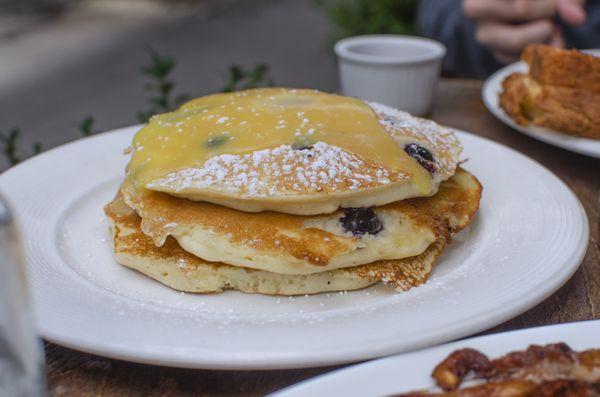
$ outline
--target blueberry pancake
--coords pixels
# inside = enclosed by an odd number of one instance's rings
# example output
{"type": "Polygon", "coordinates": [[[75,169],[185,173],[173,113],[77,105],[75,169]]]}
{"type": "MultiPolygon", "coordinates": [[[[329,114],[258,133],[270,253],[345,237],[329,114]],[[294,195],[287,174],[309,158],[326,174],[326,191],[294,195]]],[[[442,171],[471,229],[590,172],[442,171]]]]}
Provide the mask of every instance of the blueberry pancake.
{"type": "MultiPolygon", "coordinates": [[[[163,245],[168,235],[173,236],[184,249],[197,256],[210,261],[286,274],[308,274],[365,264],[380,260],[400,259],[420,254],[432,243],[447,232],[447,225],[450,218],[463,215],[453,210],[464,201],[478,202],[480,191],[476,179],[462,169],[458,175],[441,185],[438,194],[429,198],[403,200],[378,207],[341,209],[331,214],[307,216],[292,215],[274,212],[253,213],[240,211],[206,202],[193,202],[168,195],[164,193],[147,191],[139,194],[126,180],[121,189],[125,202],[142,217],[141,229],[159,246],[163,245]],[[457,185],[456,180],[468,175],[470,179],[465,185],[457,185]],[[455,192],[459,192],[463,196],[455,197],[455,192]]],[[[469,211],[465,216],[473,216],[469,211]]]]}
{"type": "Polygon", "coordinates": [[[163,247],[156,247],[150,239],[140,231],[140,217],[117,197],[104,209],[110,221],[113,234],[115,256],[118,262],[125,266],[138,271],[178,291],[201,293],[221,292],[225,290],[237,290],[248,293],[257,293],[273,295],[301,295],[335,291],[347,291],[363,288],[377,283],[381,281],[399,291],[404,291],[422,284],[426,281],[435,261],[445,246],[444,239],[432,244],[423,254],[402,260],[377,262],[373,264],[303,275],[289,275],[228,265],[217,262],[210,262],[197,257],[182,249],[172,237],[168,237],[163,247]]]}
{"type": "MultiPolygon", "coordinates": [[[[460,168],[454,176],[440,186],[440,191],[433,197],[405,200],[374,209],[350,209],[323,216],[305,217],[275,213],[254,214],[238,211],[208,203],[198,203],[171,197],[163,193],[152,193],[153,198],[143,204],[154,212],[149,225],[144,226],[147,213],[143,210],[141,219],[136,215],[136,236],[144,241],[144,246],[150,247],[157,252],[167,252],[175,245],[194,257],[207,262],[232,265],[240,268],[260,270],[264,273],[274,273],[282,275],[321,275],[329,273],[340,275],[334,270],[353,268],[356,274],[378,274],[386,267],[396,272],[403,258],[410,258],[431,252],[429,248],[440,251],[452,234],[467,226],[478,209],[481,195],[481,186],[475,177],[460,168]],[[360,264],[339,260],[350,255],[340,256],[338,250],[370,243],[375,251],[385,244],[378,242],[377,231],[391,221],[411,223],[415,229],[431,230],[435,238],[420,252],[400,258],[379,258],[360,264]],[[143,229],[156,227],[165,229],[165,224],[170,232],[158,247],[143,229]],[[302,222],[311,222],[322,227],[302,226],[302,222]],[[341,237],[333,233],[339,230],[346,230],[341,237]],[[304,258],[313,258],[312,262],[304,258]]],[[[400,236],[387,237],[397,243],[402,243],[402,238],[414,239],[407,230],[400,228],[400,236]]],[[[127,202],[124,198],[125,194],[119,193],[119,201],[127,202]]],[[[356,251],[361,256],[359,247],[356,251]]]]}
{"type": "Polygon", "coordinates": [[[134,138],[133,153],[129,168],[129,177],[137,190],[148,189],[195,201],[204,201],[248,212],[273,211],[299,215],[314,215],[335,212],[338,208],[378,206],[412,197],[430,196],[436,193],[439,184],[453,174],[458,163],[461,147],[451,130],[381,105],[367,103],[357,99],[309,90],[268,88],[207,96],[191,101],[174,112],[155,116],[134,138]]]}

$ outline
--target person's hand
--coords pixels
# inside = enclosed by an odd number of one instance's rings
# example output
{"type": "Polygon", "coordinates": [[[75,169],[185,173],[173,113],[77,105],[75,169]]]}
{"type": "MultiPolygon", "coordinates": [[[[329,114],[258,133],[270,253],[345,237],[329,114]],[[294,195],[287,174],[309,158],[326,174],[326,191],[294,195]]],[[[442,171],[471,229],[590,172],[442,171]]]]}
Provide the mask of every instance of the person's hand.
{"type": "Polygon", "coordinates": [[[464,15],[476,22],[476,40],[488,48],[497,60],[504,63],[508,63],[517,60],[521,52],[527,45],[535,43],[544,43],[559,47],[565,47],[565,41],[559,27],[554,23],[554,19],[557,15],[566,23],[572,25],[581,25],[585,20],[586,16],[583,8],[584,0],[463,0],[462,6],[464,15]]]}

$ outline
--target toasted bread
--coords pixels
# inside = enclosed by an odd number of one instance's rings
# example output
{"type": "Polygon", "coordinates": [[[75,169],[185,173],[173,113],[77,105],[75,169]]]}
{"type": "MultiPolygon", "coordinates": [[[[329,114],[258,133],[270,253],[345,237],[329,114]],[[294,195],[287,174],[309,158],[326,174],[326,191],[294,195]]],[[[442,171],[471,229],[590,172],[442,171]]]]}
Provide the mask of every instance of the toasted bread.
{"type": "Polygon", "coordinates": [[[525,125],[532,124],[577,136],[594,139],[600,139],[600,58],[572,50],[563,50],[541,45],[528,46],[522,57],[529,66],[529,74],[513,73],[502,82],[503,91],[500,95],[500,105],[518,124],[525,125]]]}

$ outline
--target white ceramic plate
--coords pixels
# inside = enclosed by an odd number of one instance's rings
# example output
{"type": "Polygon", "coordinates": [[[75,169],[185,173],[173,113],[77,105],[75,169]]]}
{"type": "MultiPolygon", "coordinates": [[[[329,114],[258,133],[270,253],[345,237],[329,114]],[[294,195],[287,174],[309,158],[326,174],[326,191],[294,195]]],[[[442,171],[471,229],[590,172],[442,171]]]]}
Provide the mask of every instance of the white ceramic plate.
{"type": "Polygon", "coordinates": [[[533,328],[467,339],[428,349],[364,363],[326,374],[285,389],[271,395],[271,397],[330,396],[342,395],[346,397],[374,397],[389,396],[403,392],[435,388],[435,384],[430,375],[436,365],[454,350],[466,347],[474,348],[491,357],[498,357],[512,351],[525,349],[531,344],[543,344],[565,342],[576,350],[600,348],[600,320],[533,328]]]}
{"type": "Polygon", "coordinates": [[[441,258],[428,284],[405,293],[395,293],[381,286],[354,292],[290,298],[250,295],[234,292],[209,295],[181,294],[118,264],[113,260],[107,223],[102,208],[117,191],[128,157],[122,154],[138,127],[130,127],[71,143],[35,157],[0,175],[0,191],[12,204],[21,228],[31,281],[39,330],[47,340],[80,350],[132,361],[184,367],[237,369],[306,367],[363,360],[428,346],[472,334],[503,322],[542,301],[562,285],[577,268],[585,252],[588,239],[588,221],[577,198],[559,179],[531,159],[500,145],[467,133],[459,133],[469,162],[465,165],[485,186],[480,211],[470,228],[461,234],[441,258]]]}
{"type": "MultiPolygon", "coordinates": [[[[596,140],[580,138],[544,128],[536,126],[523,126],[518,124],[509,116],[504,111],[499,105],[499,95],[502,91],[502,81],[511,74],[518,72],[527,72],[528,66],[525,62],[521,61],[509,65],[499,70],[487,79],[482,88],[482,98],[486,106],[491,113],[503,122],[513,128],[523,133],[541,141],[575,152],[594,157],[600,158],[600,140],[596,140]]],[[[590,50],[586,52],[600,56],[600,49],[598,50],[590,50]]]]}

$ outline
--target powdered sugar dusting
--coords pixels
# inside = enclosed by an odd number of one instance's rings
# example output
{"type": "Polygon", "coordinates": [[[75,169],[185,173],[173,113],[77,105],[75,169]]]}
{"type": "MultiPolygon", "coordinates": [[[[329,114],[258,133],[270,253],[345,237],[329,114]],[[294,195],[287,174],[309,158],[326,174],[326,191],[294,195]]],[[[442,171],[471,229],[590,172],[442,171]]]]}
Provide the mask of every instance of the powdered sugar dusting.
{"type": "MultiPolygon", "coordinates": [[[[410,174],[389,169],[383,165],[360,157],[335,146],[322,142],[318,142],[307,148],[297,149],[290,145],[283,145],[273,148],[258,150],[245,155],[222,154],[208,159],[201,167],[178,170],[148,184],[148,188],[182,193],[205,190],[248,197],[270,197],[303,194],[347,192],[387,185],[391,183],[408,182],[411,178],[410,174]]],[[[428,148],[433,155],[436,163],[436,171],[433,177],[435,185],[447,179],[454,174],[462,148],[452,131],[435,123],[377,103],[368,103],[374,110],[384,128],[400,146],[416,141],[428,148]]]]}
{"type": "Polygon", "coordinates": [[[386,130],[395,140],[401,144],[408,143],[417,140],[425,144],[434,156],[438,171],[434,177],[436,180],[443,181],[453,175],[458,164],[460,155],[462,151],[462,147],[451,129],[441,126],[433,121],[413,116],[406,112],[401,111],[382,104],[371,102],[369,104],[377,114],[380,123],[384,126],[386,130]]]}
{"type": "Polygon", "coordinates": [[[259,150],[245,155],[235,155],[225,154],[213,157],[206,161],[202,167],[177,171],[149,184],[148,188],[167,189],[179,192],[191,189],[208,189],[231,193],[240,193],[255,197],[263,197],[302,193],[346,191],[378,186],[409,179],[410,175],[397,171],[393,171],[334,146],[322,142],[318,142],[309,148],[301,150],[296,149],[289,145],[282,145],[276,148],[259,150]]]}

